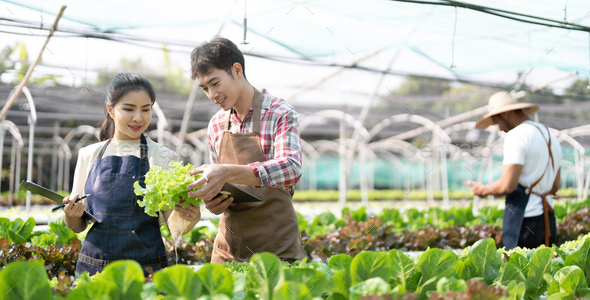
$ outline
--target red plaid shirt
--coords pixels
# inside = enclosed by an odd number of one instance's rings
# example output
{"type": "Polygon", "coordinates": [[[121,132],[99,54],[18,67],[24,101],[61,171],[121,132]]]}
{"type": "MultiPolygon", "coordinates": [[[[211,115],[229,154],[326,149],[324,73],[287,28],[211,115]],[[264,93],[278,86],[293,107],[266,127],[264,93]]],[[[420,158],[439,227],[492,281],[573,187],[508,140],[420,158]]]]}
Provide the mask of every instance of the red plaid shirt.
{"type": "MultiPolygon", "coordinates": [[[[301,144],[298,119],[298,115],[294,108],[284,100],[270,95],[266,89],[262,89],[260,132],[260,140],[264,156],[266,161],[247,164],[252,168],[255,175],[260,181],[260,187],[269,188],[285,187],[287,192],[291,193],[293,187],[298,181],[301,176],[302,166],[301,144]]],[[[221,110],[212,117],[209,124],[207,135],[211,163],[219,163],[219,150],[223,131],[225,126],[226,112],[221,110]]],[[[244,118],[244,122],[240,121],[235,111],[231,109],[230,127],[231,133],[244,133],[253,131],[252,114],[252,106],[244,118]]]]}

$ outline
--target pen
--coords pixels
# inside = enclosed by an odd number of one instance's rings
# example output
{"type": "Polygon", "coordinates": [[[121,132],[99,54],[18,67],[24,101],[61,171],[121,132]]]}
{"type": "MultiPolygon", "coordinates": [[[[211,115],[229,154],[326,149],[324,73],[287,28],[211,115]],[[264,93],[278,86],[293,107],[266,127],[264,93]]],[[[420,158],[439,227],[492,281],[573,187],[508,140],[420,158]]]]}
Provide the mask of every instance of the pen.
{"type": "MultiPolygon", "coordinates": [[[[79,201],[84,199],[91,195],[92,194],[86,194],[86,195],[79,197],[75,200],[75,203],[79,202],[79,201]]],[[[62,204],[58,206],[57,206],[53,208],[52,207],[52,212],[53,212],[61,208],[65,207],[66,204],[62,204]]]]}

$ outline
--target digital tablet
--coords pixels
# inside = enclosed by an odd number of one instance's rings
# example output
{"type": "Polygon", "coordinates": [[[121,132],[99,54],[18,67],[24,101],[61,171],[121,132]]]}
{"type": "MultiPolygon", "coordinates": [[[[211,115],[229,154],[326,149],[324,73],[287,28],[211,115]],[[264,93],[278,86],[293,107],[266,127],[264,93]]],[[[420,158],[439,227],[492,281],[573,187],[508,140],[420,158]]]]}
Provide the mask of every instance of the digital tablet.
{"type": "Polygon", "coordinates": [[[226,182],[223,187],[221,191],[218,195],[225,194],[229,196],[234,198],[233,204],[234,203],[257,202],[262,201],[262,199],[252,194],[245,191],[230,183],[226,182]]]}

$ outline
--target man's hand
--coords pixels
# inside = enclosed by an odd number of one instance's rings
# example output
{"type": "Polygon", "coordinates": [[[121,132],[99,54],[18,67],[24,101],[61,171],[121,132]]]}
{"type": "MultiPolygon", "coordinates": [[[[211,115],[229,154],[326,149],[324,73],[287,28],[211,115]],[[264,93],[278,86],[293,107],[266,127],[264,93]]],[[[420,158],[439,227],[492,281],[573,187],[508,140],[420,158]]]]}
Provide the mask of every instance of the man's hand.
{"type": "Polygon", "coordinates": [[[227,195],[219,194],[226,181],[224,167],[223,165],[211,164],[205,164],[189,172],[189,174],[193,175],[201,173],[202,177],[187,186],[188,189],[193,189],[204,184],[204,186],[199,189],[188,194],[191,197],[203,199],[206,207],[209,211],[216,215],[223,213],[232,203],[234,199],[227,195]]]}
{"type": "Polygon", "coordinates": [[[479,182],[469,181],[465,182],[466,185],[470,187],[474,194],[481,197],[491,195],[495,197],[503,196],[512,193],[516,188],[518,184],[518,180],[522,171],[523,165],[515,164],[504,164],[502,169],[502,173],[500,178],[493,182],[486,185],[479,182]]]}
{"type": "Polygon", "coordinates": [[[187,186],[187,189],[193,189],[202,186],[202,187],[195,191],[189,192],[189,196],[196,198],[207,200],[211,200],[217,196],[221,190],[226,181],[222,165],[209,164],[205,164],[189,172],[190,175],[203,174],[200,178],[187,186]]]}
{"type": "Polygon", "coordinates": [[[479,182],[476,182],[469,180],[465,182],[465,186],[466,185],[473,191],[474,195],[482,197],[485,196],[489,195],[491,193],[486,186],[479,182]]]}
{"type": "Polygon", "coordinates": [[[220,215],[221,214],[233,203],[234,199],[233,197],[229,197],[228,195],[220,194],[219,196],[210,200],[204,200],[205,205],[208,210],[212,213],[216,215],[220,215]]]}

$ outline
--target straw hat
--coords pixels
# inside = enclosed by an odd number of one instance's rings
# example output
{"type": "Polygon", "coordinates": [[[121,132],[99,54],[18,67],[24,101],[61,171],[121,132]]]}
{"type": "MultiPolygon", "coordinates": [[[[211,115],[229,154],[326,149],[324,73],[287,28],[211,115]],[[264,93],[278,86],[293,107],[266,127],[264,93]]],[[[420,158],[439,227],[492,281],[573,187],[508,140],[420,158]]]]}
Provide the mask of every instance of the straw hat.
{"type": "Polygon", "coordinates": [[[539,105],[527,103],[520,103],[506,91],[495,92],[489,99],[488,106],[489,112],[476,122],[475,128],[482,129],[494,124],[492,116],[508,111],[517,110],[522,109],[525,114],[530,114],[535,112],[540,109],[539,105]]]}

